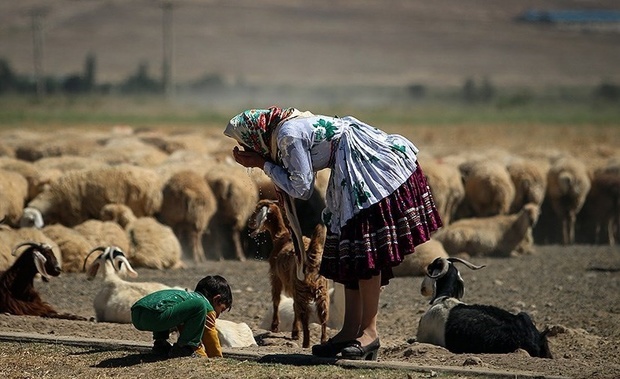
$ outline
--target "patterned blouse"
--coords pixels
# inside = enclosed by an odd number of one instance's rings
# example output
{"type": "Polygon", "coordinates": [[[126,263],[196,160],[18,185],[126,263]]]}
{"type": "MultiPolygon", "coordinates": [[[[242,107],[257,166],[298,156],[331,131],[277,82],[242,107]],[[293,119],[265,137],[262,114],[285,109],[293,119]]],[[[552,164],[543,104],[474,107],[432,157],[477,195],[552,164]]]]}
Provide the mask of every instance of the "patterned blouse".
{"type": "Polygon", "coordinates": [[[351,218],[362,209],[368,208],[390,194],[409,178],[416,168],[416,156],[418,149],[407,139],[399,135],[389,134],[349,116],[340,118],[317,115],[310,117],[297,117],[284,122],[276,131],[276,137],[278,152],[282,165],[267,162],[263,169],[279,188],[295,198],[309,199],[314,188],[315,172],[327,168],[332,169],[326,195],[327,208],[323,214],[323,219],[335,234],[351,218]]]}

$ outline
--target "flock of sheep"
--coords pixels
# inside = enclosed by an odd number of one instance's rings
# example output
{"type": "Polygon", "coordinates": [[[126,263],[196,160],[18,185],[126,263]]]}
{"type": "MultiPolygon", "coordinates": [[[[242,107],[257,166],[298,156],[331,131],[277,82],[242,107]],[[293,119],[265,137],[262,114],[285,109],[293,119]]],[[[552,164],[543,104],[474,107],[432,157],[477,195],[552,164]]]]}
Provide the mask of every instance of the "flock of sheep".
{"type": "MultiPolygon", "coordinates": [[[[8,270],[17,258],[12,254],[14,247],[29,241],[50,246],[64,272],[96,271],[97,261],[101,265],[110,260],[110,278],[114,270],[111,262],[122,262],[130,268],[174,269],[210,260],[270,257],[272,277],[279,276],[275,258],[286,243],[273,237],[258,243],[259,236],[249,237],[250,222],[260,200],[275,199],[273,185],[260,170],[247,170],[233,162],[230,153],[234,142],[215,131],[136,130],[126,127],[117,127],[110,130],[62,130],[51,132],[20,130],[5,131],[0,142],[0,263],[0,271],[8,270]],[[110,252],[97,258],[88,254],[98,250],[110,252]],[[108,257],[116,249],[122,253],[122,258],[113,259],[108,257]]],[[[588,160],[563,152],[533,152],[517,155],[502,151],[466,152],[438,157],[425,152],[418,158],[426,175],[445,226],[395,270],[396,276],[427,275],[427,267],[437,258],[480,256],[506,257],[533,252],[535,244],[607,243],[615,244],[620,234],[620,155],[611,154],[588,160]]],[[[305,235],[309,237],[315,229],[324,205],[323,195],[329,172],[318,172],[313,199],[297,204],[305,235]]],[[[300,301],[322,304],[317,316],[324,327],[330,308],[339,306],[329,302],[326,284],[313,282],[286,293],[300,301]],[[317,292],[311,296],[299,297],[299,291],[317,292]]],[[[270,317],[271,329],[278,328],[279,291],[273,290],[274,312],[270,317]]],[[[303,308],[304,346],[308,346],[307,327],[309,309],[303,308]]],[[[283,287],[295,281],[294,276],[271,283],[283,287]]],[[[97,310],[102,322],[106,320],[105,309],[97,310]]]]}

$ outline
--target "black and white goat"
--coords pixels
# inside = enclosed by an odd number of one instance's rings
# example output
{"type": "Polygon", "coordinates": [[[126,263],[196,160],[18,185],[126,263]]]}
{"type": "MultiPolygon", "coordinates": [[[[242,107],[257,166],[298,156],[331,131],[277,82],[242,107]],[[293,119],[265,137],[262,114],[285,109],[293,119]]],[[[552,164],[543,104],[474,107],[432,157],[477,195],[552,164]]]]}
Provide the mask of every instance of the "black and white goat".
{"type": "Polygon", "coordinates": [[[52,277],[60,276],[61,268],[51,246],[45,243],[23,242],[15,247],[11,254],[15,256],[21,247],[28,246],[9,268],[0,275],[0,312],[16,315],[24,315],[75,320],[88,320],[84,317],[65,313],[59,313],[49,304],[44,302],[34,286],[34,278],[37,273],[41,275],[43,280],[47,281],[52,277]]]}
{"type": "Polygon", "coordinates": [[[464,282],[453,262],[459,262],[474,270],[483,268],[459,258],[438,258],[427,267],[427,275],[422,284],[422,293],[428,296],[432,290],[431,307],[421,318],[418,327],[417,342],[428,343],[444,347],[454,353],[510,353],[523,348],[533,357],[552,358],[547,339],[548,329],[540,333],[527,313],[521,312],[516,315],[497,307],[488,305],[472,305],[461,302],[464,291],[464,282]]]}

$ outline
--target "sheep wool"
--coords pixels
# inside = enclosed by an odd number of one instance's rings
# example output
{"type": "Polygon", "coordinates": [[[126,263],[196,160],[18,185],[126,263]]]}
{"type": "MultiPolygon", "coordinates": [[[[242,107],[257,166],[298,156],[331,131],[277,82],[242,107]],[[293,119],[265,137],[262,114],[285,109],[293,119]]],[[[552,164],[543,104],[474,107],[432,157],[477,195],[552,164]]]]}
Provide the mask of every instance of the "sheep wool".
{"type": "Polygon", "coordinates": [[[87,220],[97,218],[103,206],[110,203],[122,203],[128,206],[137,217],[154,215],[160,209],[162,197],[160,180],[156,172],[150,169],[127,165],[75,171],[69,171],[57,180],[53,182],[35,198],[28,203],[28,207],[36,209],[40,211],[46,223],[53,223],[57,222],[67,226],[74,226],[87,220]]]}
{"type": "Polygon", "coordinates": [[[515,250],[522,242],[538,219],[539,213],[539,207],[534,204],[526,204],[519,213],[510,215],[500,215],[488,217],[461,219],[439,230],[433,237],[440,242],[450,256],[466,253],[472,256],[498,256],[507,257],[513,254],[518,254],[515,250]]]}

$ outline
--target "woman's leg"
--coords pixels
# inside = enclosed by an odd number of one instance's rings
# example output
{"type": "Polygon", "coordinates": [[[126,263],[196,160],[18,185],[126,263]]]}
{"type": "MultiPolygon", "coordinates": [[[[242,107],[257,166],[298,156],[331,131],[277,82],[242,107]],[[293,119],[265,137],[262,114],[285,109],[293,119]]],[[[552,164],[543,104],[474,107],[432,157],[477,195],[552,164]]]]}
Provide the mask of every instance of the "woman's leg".
{"type": "Polygon", "coordinates": [[[351,289],[345,288],[345,309],[342,329],[331,339],[335,342],[339,342],[350,341],[357,338],[360,326],[362,313],[362,304],[360,296],[360,291],[357,289],[351,289]]]}
{"type": "Polygon", "coordinates": [[[377,323],[379,304],[379,300],[381,289],[381,275],[379,274],[367,280],[359,280],[359,298],[361,302],[361,316],[359,326],[359,331],[356,339],[360,342],[361,346],[366,346],[368,345],[378,338],[377,323]]]}

